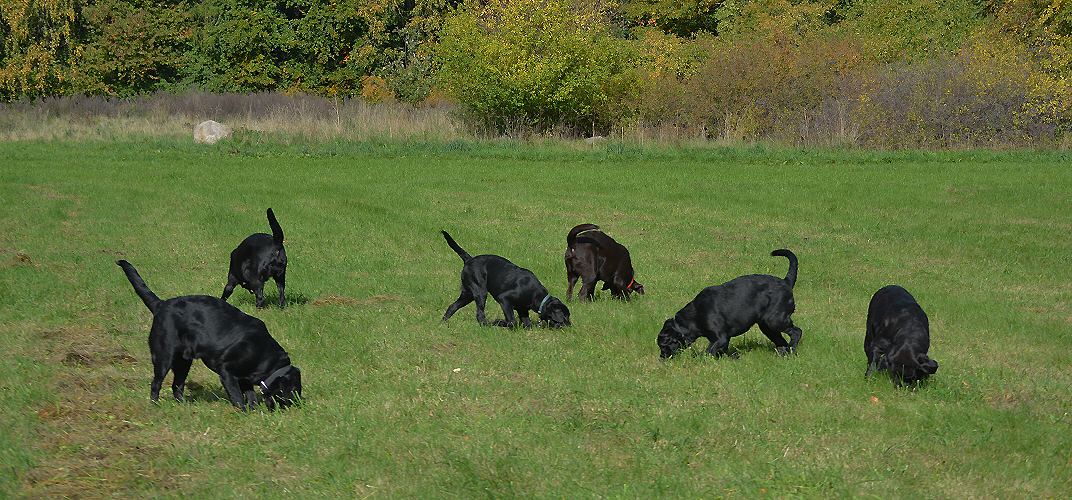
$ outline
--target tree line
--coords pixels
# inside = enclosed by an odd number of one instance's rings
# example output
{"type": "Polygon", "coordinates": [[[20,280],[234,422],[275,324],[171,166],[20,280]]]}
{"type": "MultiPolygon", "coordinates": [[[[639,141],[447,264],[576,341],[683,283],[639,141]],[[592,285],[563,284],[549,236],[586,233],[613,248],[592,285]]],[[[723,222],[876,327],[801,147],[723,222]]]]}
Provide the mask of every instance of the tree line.
{"type": "Polygon", "coordinates": [[[578,135],[607,134],[636,123],[682,130],[701,136],[799,141],[819,136],[897,146],[1036,142],[1068,136],[1072,120],[1072,2],[1062,0],[144,0],[4,0],[0,8],[0,98],[7,101],[79,94],[121,97],[190,90],[246,93],[272,91],[419,103],[446,96],[463,104],[469,121],[495,133],[563,131],[578,135]]]}

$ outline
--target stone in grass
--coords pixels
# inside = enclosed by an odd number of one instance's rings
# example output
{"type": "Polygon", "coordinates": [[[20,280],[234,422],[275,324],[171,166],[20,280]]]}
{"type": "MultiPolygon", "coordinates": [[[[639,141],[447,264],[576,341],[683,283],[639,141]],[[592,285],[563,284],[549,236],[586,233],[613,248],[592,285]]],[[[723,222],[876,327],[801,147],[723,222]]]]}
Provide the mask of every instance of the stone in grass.
{"type": "Polygon", "coordinates": [[[212,120],[207,120],[198,124],[194,129],[194,137],[195,143],[201,143],[212,144],[221,139],[230,138],[232,135],[232,129],[228,126],[212,120]]]}

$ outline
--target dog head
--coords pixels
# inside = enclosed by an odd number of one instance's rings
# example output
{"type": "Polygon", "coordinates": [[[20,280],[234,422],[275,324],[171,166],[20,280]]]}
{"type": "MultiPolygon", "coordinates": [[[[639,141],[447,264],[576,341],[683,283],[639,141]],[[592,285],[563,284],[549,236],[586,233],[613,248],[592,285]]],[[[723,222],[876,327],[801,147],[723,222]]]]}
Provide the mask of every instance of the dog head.
{"type": "Polygon", "coordinates": [[[633,280],[630,284],[625,290],[626,295],[627,299],[630,293],[630,292],[634,292],[640,295],[644,295],[644,286],[640,283],[633,280]]]}
{"type": "Polygon", "coordinates": [[[921,354],[917,354],[912,364],[901,365],[897,365],[891,368],[891,372],[900,376],[901,380],[904,385],[913,385],[926,379],[932,374],[936,373],[938,366],[937,362],[931,359],[925,354],[921,354]]]}
{"type": "Polygon", "coordinates": [[[278,370],[259,384],[265,404],[269,410],[274,410],[277,402],[281,408],[286,408],[300,401],[301,395],[301,377],[300,370],[292,364],[278,370]]]}
{"type": "Polygon", "coordinates": [[[930,358],[924,353],[918,353],[914,355],[907,349],[902,349],[891,356],[884,357],[879,363],[879,369],[888,369],[889,373],[893,376],[899,385],[913,385],[926,379],[937,371],[938,363],[930,358]]]}
{"type": "Polygon", "coordinates": [[[569,309],[562,301],[555,297],[548,296],[545,305],[544,303],[538,312],[540,320],[545,322],[552,328],[557,328],[571,325],[569,309]]]}
{"type": "Polygon", "coordinates": [[[657,343],[660,349],[662,358],[669,358],[679,350],[686,347],[691,344],[687,339],[675,318],[669,318],[664,323],[664,325],[657,338],[657,343]]]}

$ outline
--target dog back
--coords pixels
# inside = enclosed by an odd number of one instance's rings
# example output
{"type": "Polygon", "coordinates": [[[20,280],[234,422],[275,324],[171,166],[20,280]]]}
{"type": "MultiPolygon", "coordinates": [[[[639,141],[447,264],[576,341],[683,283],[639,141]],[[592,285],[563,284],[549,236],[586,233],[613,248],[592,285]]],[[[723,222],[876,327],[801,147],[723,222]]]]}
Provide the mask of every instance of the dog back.
{"type": "Polygon", "coordinates": [[[869,305],[864,344],[864,349],[869,361],[868,374],[872,369],[887,370],[901,376],[904,383],[913,383],[937,372],[938,363],[928,357],[930,337],[928,316],[911,294],[905,288],[895,285],[889,285],[881,289],[874,294],[869,305]]]}

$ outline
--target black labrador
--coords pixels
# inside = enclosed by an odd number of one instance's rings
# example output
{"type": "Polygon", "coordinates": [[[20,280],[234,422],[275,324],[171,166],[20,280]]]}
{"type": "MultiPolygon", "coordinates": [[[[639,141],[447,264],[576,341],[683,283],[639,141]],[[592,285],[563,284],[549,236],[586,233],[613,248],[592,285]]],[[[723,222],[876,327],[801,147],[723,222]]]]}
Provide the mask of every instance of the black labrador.
{"type": "Polygon", "coordinates": [[[730,338],[747,332],[754,324],[758,324],[761,330],[775,345],[779,353],[784,355],[796,348],[802,336],[802,330],[792,323],[791,316],[795,311],[793,288],[796,282],[798,265],[797,257],[790,250],[780,249],[772,252],[771,256],[786,256],[789,261],[789,269],[785,279],[760,274],[741,276],[720,285],[707,287],[673,317],[666,320],[657,340],[663,359],[672,356],[679,350],[687,347],[702,335],[710,341],[707,352],[717,357],[726,353],[730,338]],[[790,336],[788,344],[782,336],[783,332],[790,336]]]}
{"type": "Polygon", "coordinates": [[[446,231],[441,231],[449,246],[460,256],[464,263],[461,275],[461,289],[459,298],[447,308],[443,321],[447,321],[457,310],[475,301],[477,309],[477,321],[483,325],[488,325],[484,312],[487,296],[489,292],[502,308],[506,320],[497,320],[494,325],[512,327],[516,325],[514,314],[516,309],[524,328],[530,328],[529,311],[536,311],[538,318],[554,328],[571,325],[567,305],[551,295],[531,271],[519,267],[502,257],[494,255],[481,255],[472,257],[456,243],[446,231]]]}
{"type": "Polygon", "coordinates": [[[864,376],[869,376],[875,371],[887,370],[895,379],[899,385],[910,385],[926,379],[937,371],[938,363],[928,357],[929,343],[929,321],[927,315],[911,294],[905,288],[895,285],[890,285],[882,288],[873,295],[869,305],[864,343],[864,351],[869,363],[864,376]]]}
{"type": "Polygon", "coordinates": [[[603,290],[610,290],[613,297],[628,299],[632,292],[644,295],[644,286],[636,281],[628,249],[604,233],[598,230],[600,226],[592,224],[580,224],[571,229],[566,238],[567,248],[564,256],[568,279],[567,299],[572,297],[574,287],[578,279],[582,279],[582,285],[578,293],[578,298],[583,301],[592,296],[597,281],[604,281],[603,290]]]}
{"type": "Polygon", "coordinates": [[[264,304],[263,288],[269,278],[273,278],[277,285],[279,296],[279,307],[285,307],[284,293],[287,258],[283,244],[284,238],[283,232],[271,208],[267,208],[268,221],[273,234],[257,233],[251,235],[241,242],[237,248],[231,252],[229,271],[226,284],[221,298],[226,300],[238,284],[255,294],[257,308],[262,308],[264,304]]]}
{"type": "Polygon", "coordinates": [[[152,401],[158,401],[162,383],[169,370],[174,372],[172,388],[175,399],[182,402],[186,379],[194,359],[200,358],[208,368],[218,374],[232,404],[240,410],[256,406],[255,388],[259,390],[269,410],[274,410],[277,402],[282,408],[294,404],[301,396],[301,375],[284,350],[271,336],[262,321],[246,314],[219,298],[202,295],[183,296],[162,300],[150,290],[133,266],[124,259],[116,263],[122,268],[135,291],[153,315],[153,321],[148,340],[154,371],[150,395],[152,401]]]}

